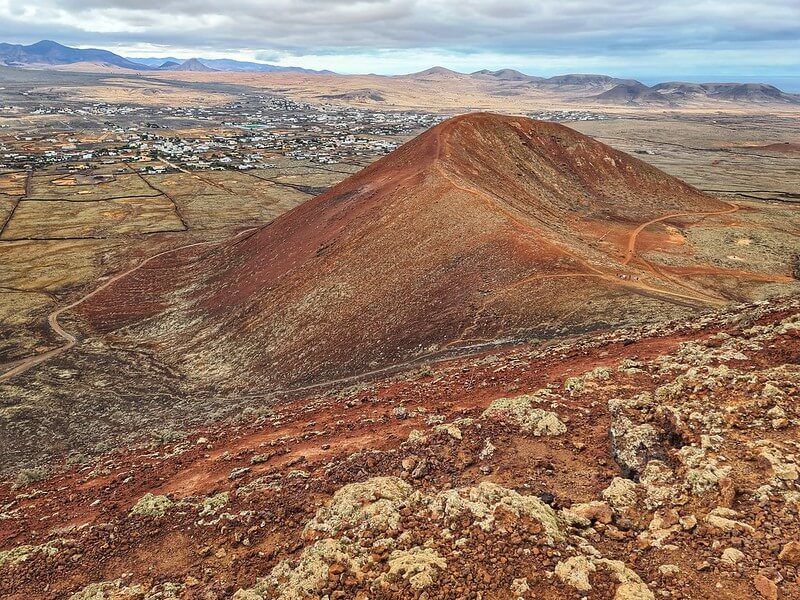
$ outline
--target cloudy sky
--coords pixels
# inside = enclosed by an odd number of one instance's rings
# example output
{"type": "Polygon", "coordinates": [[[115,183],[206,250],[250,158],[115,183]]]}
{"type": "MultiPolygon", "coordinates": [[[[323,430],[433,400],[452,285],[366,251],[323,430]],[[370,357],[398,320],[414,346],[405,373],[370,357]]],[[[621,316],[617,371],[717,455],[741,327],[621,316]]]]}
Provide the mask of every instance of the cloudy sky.
{"type": "Polygon", "coordinates": [[[644,78],[666,76],[800,76],[800,0],[617,0],[602,2],[587,0],[259,0],[69,0],[0,0],[0,41],[27,43],[49,38],[68,45],[106,48],[127,56],[223,57],[333,70],[344,73],[406,73],[438,64],[463,71],[509,67],[544,75],[571,72],[597,72],[644,78]]]}

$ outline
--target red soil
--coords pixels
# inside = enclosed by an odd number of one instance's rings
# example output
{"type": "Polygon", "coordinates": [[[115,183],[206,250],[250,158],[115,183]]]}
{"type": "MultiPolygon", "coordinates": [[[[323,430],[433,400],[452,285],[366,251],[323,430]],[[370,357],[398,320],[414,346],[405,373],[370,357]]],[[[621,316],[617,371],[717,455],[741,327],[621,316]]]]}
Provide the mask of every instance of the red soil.
{"type": "Polygon", "coordinates": [[[678,303],[696,305],[720,303],[720,298],[685,288],[633,259],[638,233],[653,223],[679,215],[720,213],[735,209],[644,163],[563,126],[519,117],[473,114],[447,120],[323,194],[294,209],[252,235],[210,249],[199,248],[158,259],[81,305],[78,309],[98,331],[126,330],[136,344],[147,343],[192,373],[250,386],[257,382],[290,385],[338,377],[435,354],[438,350],[489,340],[550,335],[556,331],[578,331],[630,319],[639,306],[678,303]],[[607,231],[617,232],[603,248],[592,244],[607,231]],[[590,310],[583,301],[591,295],[600,298],[590,310]]]}

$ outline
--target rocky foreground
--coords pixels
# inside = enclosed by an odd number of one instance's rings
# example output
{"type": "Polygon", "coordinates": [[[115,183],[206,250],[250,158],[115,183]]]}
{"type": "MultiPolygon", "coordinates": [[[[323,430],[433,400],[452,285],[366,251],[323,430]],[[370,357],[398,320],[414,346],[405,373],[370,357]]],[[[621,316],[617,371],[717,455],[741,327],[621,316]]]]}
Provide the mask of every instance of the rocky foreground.
{"type": "Polygon", "coordinates": [[[746,306],[681,323],[510,350],[444,364],[324,396],[298,399],[245,413],[238,422],[199,432],[173,432],[162,445],[116,452],[84,464],[64,465],[56,474],[27,470],[0,490],[0,596],[4,598],[118,599],[231,598],[242,600],[313,598],[613,598],[620,600],[667,598],[800,598],[800,301],[785,300],[746,306]]]}

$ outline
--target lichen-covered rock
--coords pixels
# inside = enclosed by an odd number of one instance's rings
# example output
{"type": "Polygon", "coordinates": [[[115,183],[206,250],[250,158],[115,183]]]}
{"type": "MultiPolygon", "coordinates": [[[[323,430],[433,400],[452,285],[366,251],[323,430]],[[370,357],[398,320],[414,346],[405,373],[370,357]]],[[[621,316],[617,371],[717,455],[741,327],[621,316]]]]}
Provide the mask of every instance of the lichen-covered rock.
{"type": "Polygon", "coordinates": [[[203,501],[202,508],[199,514],[201,517],[215,513],[229,502],[229,492],[222,492],[212,496],[206,497],[203,501]]]}
{"type": "Polygon", "coordinates": [[[126,586],[120,578],[116,580],[97,582],[88,585],[70,596],[68,600],[137,600],[143,597],[145,593],[144,587],[138,585],[132,586],[126,586]]]}
{"type": "Polygon", "coordinates": [[[451,423],[447,423],[434,426],[434,431],[439,432],[443,432],[447,434],[454,439],[458,440],[462,440],[462,431],[456,425],[451,423]]]}
{"type": "Polygon", "coordinates": [[[590,547],[586,549],[595,554],[589,555],[578,555],[562,561],[556,565],[555,574],[562,582],[582,592],[587,592],[591,590],[590,576],[600,569],[609,572],[619,584],[615,593],[614,600],[654,600],[654,595],[638,575],[621,561],[608,559],[598,556],[596,550],[590,547]]]}
{"type": "Polygon", "coordinates": [[[592,587],[589,581],[590,574],[595,572],[596,568],[593,562],[587,557],[579,554],[558,563],[555,568],[555,574],[563,583],[572,587],[579,591],[584,592],[590,591],[592,587]]]}
{"type": "Polygon", "coordinates": [[[562,526],[555,511],[536,496],[523,495],[511,489],[489,482],[482,482],[476,486],[452,490],[443,491],[431,500],[429,504],[434,512],[451,519],[467,514],[472,516],[474,523],[486,531],[493,530],[497,509],[506,510],[518,517],[526,517],[540,522],[549,539],[563,539],[562,526]]]}
{"type": "Polygon", "coordinates": [[[33,554],[41,553],[50,556],[57,554],[59,550],[58,546],[51,542],[39,545],[21,545],[9,550],[0,551],[0,568],[7,565],[13,565],[28,560],[33,554]]]}
{"type": "Polygon", "coordinates": [[[623,474],[627,477],[637,478],[649,461],[653,459],[663,459],[665,455],[662,432],[657,431],[650,423],[634,424],[624,413],[626,404],[619,400],[610,400],[609,405],[609,410],[611,417],[609,432],[614,456],[623,474]]]}
{"type": "Polygon", "coordinates": [[[166,513],[173,505],[172,501],[164,495],[155,495],[151,493],[147,493],[132,507],[131,512],[133,514],[158,518],[163,517],[166,513]]]}
{"type": "Polygon", "coordinates": [[[614,600],[653,600],[654,596],[651,590],[642,582],[627,582],[619,584],[614,596],[614,600]]]}
{"type": "Polygon", "coordinates": [[[526,595],[531,589],[529,584],[527,578],[517,578],[512,581],[510,588],[511,593],[516,597],[520,597],[526,595]]]}
{"type": "Polygon", "coordinates": [[[409,484],[397,477],[376,477],[366,481],[347,485],[338,490],[328,504],[318,510],[315,516],[306,526],[305,531],[306,535],[318,532],[333,534],[350,529],[359,528],[367,528],[379,531],[396,528],[400,520],[400,511],[403,507],[420,502],[420,496],[409,484]]]}
{"type": "Polygon", "coordinates": [[[616,512],[622,512],[636,503],[637,499],[637,487],[636,483],[628,479],[615,477],[606,489],[602,493],[603,497],[616,512]]]}
{"type": "Polygon", "coordinates": [[[422,443],[427,439],[423,432],[417,429],[412,429],[409,433],[407,440],[407,443],[412,444],[417,444],[422,443]]]}
{"type": "Polygon", "coordinates": [[[349,547],[340,540],[325,538],[304,549],[298,561],[284,560],[277,564],[268,576],[258,581],[252,589],[236,591],[233,600],[260,600],[267,595],[283,600],[303,600],[307,598],[321,596],[320,592],[327,583],[330,570],[334,564],[351,571],[358,572],[365,561],[362,549],[355,547],[349,547]]]}
{"type": "Polygon", "coordinates": [[[419,590],[426,588],[433,584],[439,572],[447,569],[447,562],[434,550],[417,546],[407,550],[396,550],[391,553],[388,559],[389,571],[377,579],[376,583],[380,584],[403,579],[408,581],[412,589],[419,590]]]}
{"type": "Polygon", "coordinates": [[[536,436],[547,436],[563,434],[568,430],[555,413],[533,407],[533,401],[537,398],[531,394],[510,398],[501,398],[493,401],[483,413],[481,418],[504,422],[519,427],[522,431],[532,433],[536,436]]]}
{"type": "Polygon", "coordinates": [[[700,495],[719,485],[720,481],[727,477],[731,471],[730,466],[720,467],[714,459],[709,458],[703,450],[695,447],[685,446],[678,453],[679,460],[687,467],[685,482],[688,489],[693,495],[700,495]]]}

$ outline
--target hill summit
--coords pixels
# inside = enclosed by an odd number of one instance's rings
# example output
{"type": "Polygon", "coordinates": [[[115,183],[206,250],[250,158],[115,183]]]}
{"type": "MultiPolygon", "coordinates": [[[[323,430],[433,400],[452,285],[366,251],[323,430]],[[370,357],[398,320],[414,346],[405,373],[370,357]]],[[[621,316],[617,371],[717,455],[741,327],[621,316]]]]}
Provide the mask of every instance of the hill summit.
{"type": "Polygon", "coordinates": [[[661,274],[636,258],[637,237],[647,225],[684,214],[699,215],[727,212],[731,208],[643,162],[561,125],[482,112],[449,119],[334,187],[266,225],[215,247],[198,246],[154,261],[95,296],[78,309],[97,331],[114,332],[136,344],[147,344],[180,369],[234,385],[300,385],[374,371],[470,348],[490,347],[504,341],[544,338],[677,314],[725,300],[709,291],[697,290],[661,274]]]}

